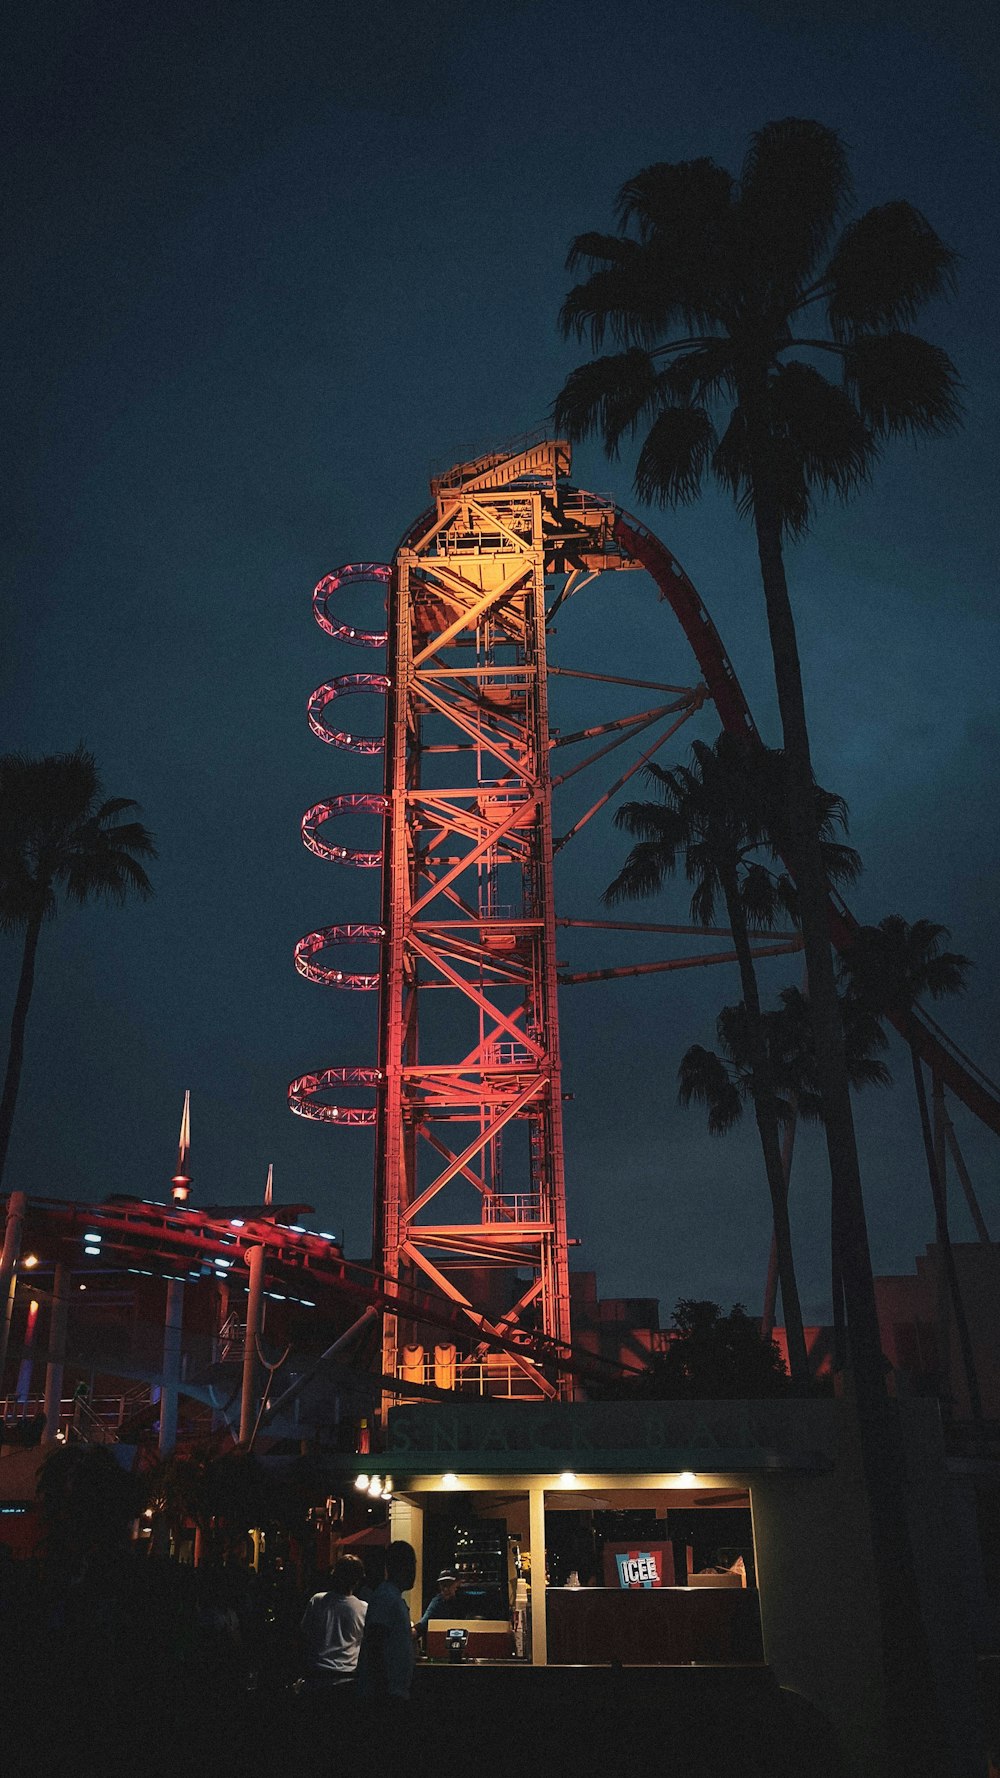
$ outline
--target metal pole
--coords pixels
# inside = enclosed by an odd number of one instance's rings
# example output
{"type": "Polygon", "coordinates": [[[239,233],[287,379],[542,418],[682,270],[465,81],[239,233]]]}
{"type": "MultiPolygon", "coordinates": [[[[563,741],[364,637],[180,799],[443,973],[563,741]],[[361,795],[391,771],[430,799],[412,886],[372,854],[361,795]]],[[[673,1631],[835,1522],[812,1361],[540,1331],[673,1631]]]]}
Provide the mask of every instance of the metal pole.
{"type": "Polygon", "coordinates": [[[171,1455],[176,1445],[184,1298],[184,1282],[177,1279],[170,1279],[167,1284],[158,1448],[161,1459],[171,1455]]]}
{"type": "Polygon", "coordinates": [[[529,1490],[529,1544],[531,1571],[530,1607],[531,1613],[532,1665],[547,1665],[546,1595],[545,1530],[544,1489],[532,1486],[529,1490]]]}
{"type": "Polygon", "coordinates": [[[0,1308],[3,1312],[0,1327],[0,1394],[2,1389],[16,1285],[17,1271],[27,1199],[23,1192],[12,1192],[8,1197],[3,1247],[0,1257],[0,1308]]]}
{"type": "Polygon", "coordinates": [[[61,1262],[56,1265],[54,1274],[45,1383],[43,1441],[53,1441],[58,1431],[63,1382],[71,1274],[69,1266],[61,1262]]]}
{"type": "Polygon", "coordinates": [[[261,1313],[263,1301],[264,1269],[266,1254],[264,1246],[254,1246],[247,1253],[250,1281],[247,1311],[243,1366],[239,1442],[244,1446],[249,1443],[253,1430],[256,1413],[256,1343],[261,1327],[261,1313]]]}
{"type": "Polygon", "coordinates": [[[298,1376],[278,1398],[272,1401],[261,1417],[261,1425],[269,1424],[287,1405],[298,1397],[300,1393],[326,1364],[340,1356],[359,1334],[380,1312],[375,1306],[369,1306],[355,1322],[343,1333],[303,1372],[298,1376]]]}
{"type": "Polygon", "coordinates": [[[985,1245],[990,1245],[990,1235],[959,1145],[951,1119],[945,1105],[944,1114],[944,1132],[977,1234],[979,1242],[985,1245]]]}

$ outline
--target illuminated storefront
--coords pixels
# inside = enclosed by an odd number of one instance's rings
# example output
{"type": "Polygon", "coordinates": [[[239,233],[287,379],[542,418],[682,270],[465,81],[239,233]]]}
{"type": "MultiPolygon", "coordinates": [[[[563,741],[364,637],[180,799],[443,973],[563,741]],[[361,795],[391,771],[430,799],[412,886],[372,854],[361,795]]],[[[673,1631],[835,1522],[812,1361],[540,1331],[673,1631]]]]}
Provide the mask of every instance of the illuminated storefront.
{"type": "MultiPolygon", "coordinates": [[[[820,1708],[860,1757],[880,1708],[872,1676],[878,1672],[877,1604],[860,1464],[848,1405],[838,1400],[750,1402],[417,1405],[392,1410],[382,1462],[392,1486],[391,1534],[415,1545],[419,1571],[410,1603],[416,1620],[433,1593],[443,1560],[452,1571],[462,1560],[457,1534],[466,1537],[470,1562],[495,1564],[489,1582],[476,1570],[475,1608],[430,1621],[429,1654],[447,1656],[449,1629],[465,1630],[464,1658],[518,1660],[531,1664],[744,1665],[766,1662],[782,1685],[798,1691],[820,1708]],[[699,1573],[699,1515],[746,1513],[750,1547],[699,1573]],[[642,1527],[636,1535],[613,1536],[615,1523],[642,1527]],[[576,1533],[561,1532],[564,1514],[577,1515],[576,1533]]],[[[957,1533],[937,1411],[931,1403],[899,1403],[907,1452],[907,1492],[940,1685],[957,1719],[975,1719],[971,1692],[974,1658],[966,1604],[955,1582],[957,1533]]]]}

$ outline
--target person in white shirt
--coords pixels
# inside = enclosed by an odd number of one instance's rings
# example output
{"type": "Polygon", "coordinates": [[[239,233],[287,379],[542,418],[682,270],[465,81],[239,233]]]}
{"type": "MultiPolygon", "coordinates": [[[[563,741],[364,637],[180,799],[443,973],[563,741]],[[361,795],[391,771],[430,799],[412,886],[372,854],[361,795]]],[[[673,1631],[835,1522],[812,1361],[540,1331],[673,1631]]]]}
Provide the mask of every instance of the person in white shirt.
{"type": "Polygon", "coordinates": [[[399,1541],[390,1544],[386,1553],[386,1579],[375,1591],[369,1604],[356,1672],[358,1694],[367,1701],[409,1699],[415,1660],[414,1642],[409,1608],[403,1594],[414,1586],[416,1575],[416,1555],[410,1543],[399,1541]]]}
{"type": "Polygon", "coordinates": [[[309,1600],[301,1625],[306,1661],[306,1684],[309,1691],[324,1691],[352,1680],[356,1670],[368,1606],[354,1595],[364,1580],[364,1565],[356,1556],[348,1554],[341,1557],[332,1571],[329,1591],[315,1593],[309,1600]]]}

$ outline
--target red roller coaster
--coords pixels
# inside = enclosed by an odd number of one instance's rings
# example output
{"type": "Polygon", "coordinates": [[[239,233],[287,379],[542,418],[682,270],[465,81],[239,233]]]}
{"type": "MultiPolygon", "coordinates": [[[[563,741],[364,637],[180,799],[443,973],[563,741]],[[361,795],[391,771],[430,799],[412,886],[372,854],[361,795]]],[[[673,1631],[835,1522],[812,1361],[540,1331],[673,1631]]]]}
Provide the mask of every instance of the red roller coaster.
{"type": "MultiPolygon", "coordinates": [[[[377,1129],[373,1266],[384,1277],[382,1374],[434,1380],[436,1362],[423,1346],[434,1323],[412,1313],[416,1286],[447,1306],[456,1341],[437,1362],[462,1388],[527,1397],[568,1395],[573,1385],[561,1107],[558,985],[726,960],[730,951],[574,974],[556,966],[556,928],[566,926],[708,935],[689,927],[556,918],[552,859],[693,714],[711,700],[725,729],[755,744],[757,730],[723,643],[695,587],[663,543],[613,503],[571,487],[569,446],[542,440],[457,466],[431,483],[434,503],[407,532],[390,566],[361,562],[324,577],[313,596],[316,620],[336,641],[388,651],[386,674],[345,674],[320,686],[309,701],[309,726],[325,742],[366,756],[385,751],[384,794],[335,795],[309,809],[302,821],[303,842],[319,857],[360,868],[383,867],[381,921],[324,926],[298,941],[294,962],[306,979],[344,989],[380,992],[378,1066],[331,1067],[299,1078],[289,1088],[290,1107],[302,1117],[377,1129]],[[588,672],[572,675],[660,693],[653,707],[563,736],[549,731],[548,678],[571,670],[547,664],[547,632],[566,599],[607,570],[647,570],[680,623],[702,680],[686,687],[588,672]],[[650,728],[652,742],[557,840],[552,837],[552,790],[650,728]],[[335,699],[363,691],[387,696],[386,735],[356,734],[326,722],[335,699]],[[330,615],[336,597],[373,581],[388,591],[387,630],[363,630],[330,615]],[[384,846],[367,850],[320,841],[323,823],[357,813],[384,818],[384,846]],[[340,967],[341,946],[380,946],[380,969],[364,973],[340,967]],[[560,774],[551,773],[553,749],[604,737],[597,749],[560,774]],[[374,1089],[372,1105],[341,1103],[345,1087],[374,1089]]],[[[929,1018],[917,1025],[919,1049],[934,1077],[1000,1134],[1000,1092],[929,1018]]],[[[855,923],[840,899],[831,903],[831,930],[838,946],[849,947],[855,923]]],[[[762,956],[799,948],[797,935],[769,935],[762,956]]]]}

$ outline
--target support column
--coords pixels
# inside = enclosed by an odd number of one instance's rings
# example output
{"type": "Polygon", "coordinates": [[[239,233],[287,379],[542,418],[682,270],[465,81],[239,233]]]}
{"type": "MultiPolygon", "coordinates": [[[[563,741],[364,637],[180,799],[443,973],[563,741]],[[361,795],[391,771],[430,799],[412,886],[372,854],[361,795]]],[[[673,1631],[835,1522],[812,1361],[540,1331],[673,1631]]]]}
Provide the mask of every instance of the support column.
{"type": "Polygon", "coordinates": [[[405,1541],[410,1543],[414,1550],[416,1558],[416,1574],[413,1589],[406,1595],[414,1622],[421,1615],[423,1608],[423,1541],[424,1507],[410,1500],[394,1498],[390,1508],[390,1533],[392,1541],[405,1541]]]}
{"type": "Polygon", "coordinates": [[[0,1394],[2,1389],[17,1278],[17,1264],[19,1257],[27,1200],[24,1192],[11,1192],[8,1198],[2,1254],[0,1254],[0,1394]]]}
{"type": "Polygon", "coordinates": [[[532,1665],[547,1665],[545,1526],[544,1521],[544,1488],[532,1486],[529,1490],[529,1547],[531,1571],[530,1603],[531,1609],[532,1665]]]}
{"type": "Polygon", "coordinates": [[[265,1250],[261,1245],[250,1249],[247,1255],[250,1279],[247,1307],[245,1342],[243,1365],[239,1441],[242,1446],[248,1445],[253,1432],[257,1408],[256,1381],[257,1360],[256,1353],[256,1340],[260,1330],[263,1299],[265,1250]]]}
{"type": "Polygon", "coordinates": [[[16,1392],[18,1403],[23,1408],[30,1398],[33,1369],[33,1350],[37,1327],[39,1304],[38,1299],[32,1298],[29,1304],[21,1361],[18,1373],[16,1392]]]}
{"type": "Polygon", "coordinates": [[[171,1455],[176,1444],[184,1298],[184,1282],[172,1278],[168,1283],[166,1297],[158,1450],[161,1459],[171,1455]]]}
{"type": "Polygon", "coordinates": [[[61,1262],[56,1265],[54,1273],[45,1382],[43,1441],[54,1441],[58,1430],[60,1407],[63,1385],[71,1274],[69,1266],[61,1262]]]}

